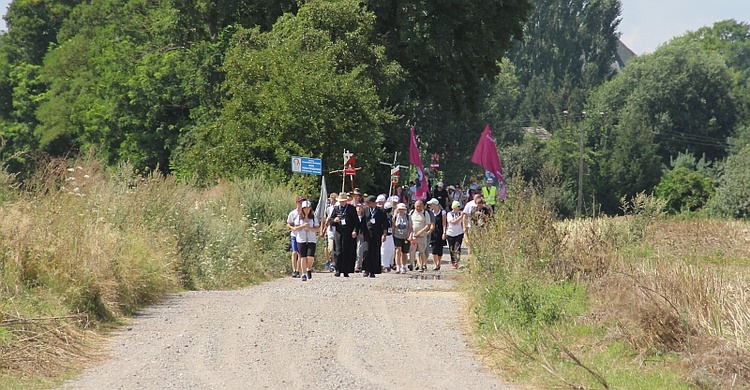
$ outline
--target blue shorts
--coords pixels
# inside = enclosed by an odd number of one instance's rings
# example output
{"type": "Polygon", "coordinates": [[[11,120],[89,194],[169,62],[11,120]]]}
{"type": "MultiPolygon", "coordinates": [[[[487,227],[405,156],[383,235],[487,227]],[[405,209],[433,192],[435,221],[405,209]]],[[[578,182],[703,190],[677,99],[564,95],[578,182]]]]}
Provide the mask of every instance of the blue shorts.
{"type": "Polygon", "coordinates": [[[292,236],[290,236],[290,246],[291,252],[295,252],[299,253],[299,251],[298,246],[296,241],[296,237],[292,236]]]}

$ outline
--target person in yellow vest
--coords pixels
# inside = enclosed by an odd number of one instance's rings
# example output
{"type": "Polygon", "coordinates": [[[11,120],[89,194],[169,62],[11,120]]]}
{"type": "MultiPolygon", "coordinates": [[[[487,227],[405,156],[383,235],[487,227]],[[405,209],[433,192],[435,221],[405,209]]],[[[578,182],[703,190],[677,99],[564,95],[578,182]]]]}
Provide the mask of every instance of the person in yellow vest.
{"type": "Polygon", "coordinates": [[[494,213],[497,200],[497,188],[489,178],[486,182],[486,186],[482,188],[482,193],[486,203],[492,210],[494,213]]]}

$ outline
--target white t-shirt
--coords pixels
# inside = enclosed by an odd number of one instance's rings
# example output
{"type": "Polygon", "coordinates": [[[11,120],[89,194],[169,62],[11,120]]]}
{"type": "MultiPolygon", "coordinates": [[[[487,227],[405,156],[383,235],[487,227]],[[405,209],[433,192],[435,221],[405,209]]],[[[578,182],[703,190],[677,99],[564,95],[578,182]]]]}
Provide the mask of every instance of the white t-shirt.
{"type": "MultiPolygon", "coordinates": [[[[464,208],[463,211],[466,216],[470,216],[473,211],[476,207],[476,202],[472,199],[471,201],[467,202],[467,203],[464,208]]],[[[466,224],[466,228],[471,227],[471,223],[470,218],[467,218],[466,224]]]]}
{"type": "MultiPolygon", "coordinates": [[[[296,226],[295,222],[299,220],[299,212],[295,207],[289,214],[287,220],[287,224],[294,226],[296,226]]],[[[294,237],[296,232],[292,230],[290,233],[290,236],[294,237]]]]}
{"type": "Polygon", "coordinates": [[[311,231],[307,229],[301,229],[294,232],[297,243],[317,243],[317,234],[320,225],[316,218],[308,219],[303,218],[299,218],[295,226],[306,224],[310,227],[316,228],[315,230],[311,231]]]}
{"type": "MultiPolygon", "coordinates": [[[[327,228],[327,237],[332,238],[334,238],[335,234],[335,230],[333,225],[329,224],[327,228]]],[[[326,209],[326,218],[330,218],[330,216],[331,216],[335,206],[333,205],[328,205],[326,209]]]]}
{"type": "Polygon", "coordinates": [[[464,233],[463,226],[462,222],[464,213],[451,211],[447,213],[447,222],[446,235],[451,237],[455,237],[463,233],[464,233]],[[455,219],[458,218],[460,219],[454,223],[450,222],[455,219]]]}

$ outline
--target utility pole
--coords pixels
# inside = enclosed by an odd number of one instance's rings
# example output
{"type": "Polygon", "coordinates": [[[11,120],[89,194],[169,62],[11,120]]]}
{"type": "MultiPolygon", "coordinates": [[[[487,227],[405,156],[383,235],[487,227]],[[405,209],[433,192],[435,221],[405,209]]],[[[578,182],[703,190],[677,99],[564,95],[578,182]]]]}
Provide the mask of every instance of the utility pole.
{"type": "Polygon", "coordinates": [[[580,218],[581,214],[583,195],[583,172],[584,150],[584,139],[585,123],[586,113],[584,110],[581,114],[580,136],[579,149],[579,161],[578,184],[578,197],[577,202],[576,217],[580,218]]]}

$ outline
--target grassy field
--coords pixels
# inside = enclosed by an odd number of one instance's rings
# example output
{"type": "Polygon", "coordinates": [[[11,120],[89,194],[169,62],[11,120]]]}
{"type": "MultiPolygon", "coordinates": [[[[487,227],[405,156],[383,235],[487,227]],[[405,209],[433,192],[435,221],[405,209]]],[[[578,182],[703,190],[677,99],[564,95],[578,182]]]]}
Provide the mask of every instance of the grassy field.
{"type": "Polygon", "coordinates": [[[109,329],[144,306],[171,292],[187,289],[225,289],[241,287],[283,275],[288,266],[288,231],[284,222],[295,197],[289,190],[258,179],[221,183],[206,189],[200,189],[175,179],[149,173],[132,174],[132,168],[105,169],[93,159],[70,163],[63,160],[44,161],[38,173],[20,188],[9,175],[1,178],[0,201],[0,346],[0,388],[48,387],[68,371],[96,355],[90,345],[109,329]]]}
{"type": "MultiPolygon", "coordinates": [[[[460,282],[469,298],[479,348],[506,378],[536,388],[690,389],[750,388],[750,225],[745,221],[665,218],[659,202],[645,195],[623,203],[625,217],[556,221],[541,187],[512,188],[490,227],[471,232],[470,260],[460,282]]],[[[206,189],[148,172],[132,174],[128,165],[108,170],[91,158],[75,162],[56,160],[41,162],[39,172],[19,187],[11,176],[0,177],[0,389],[49,388],[96,355],[95,342],[129,316],[168,293],[188,289],[232,289],[279,277],[289,271],[288,234],[284,221],[293,204],[293,191],[260,178],[220,183],[206,189]]]]}
{"type": "Polygon", "coordinates": [[[527,186],[511,195],[499,209],[492,228],[474,233],[470,248],[473,257],[463,284],[472,299],[472,309],[480,346],[494,364],[512,380],[538,388],[691,389],[750,388],[750,225],[745,221],[665,218],[660,212],[662,206],[657,200],[643,195],[623,204],[626,217],[556,221],[540,189],[527,186]]]}

